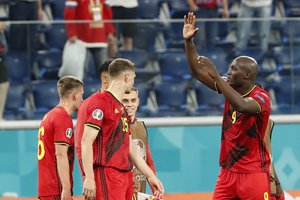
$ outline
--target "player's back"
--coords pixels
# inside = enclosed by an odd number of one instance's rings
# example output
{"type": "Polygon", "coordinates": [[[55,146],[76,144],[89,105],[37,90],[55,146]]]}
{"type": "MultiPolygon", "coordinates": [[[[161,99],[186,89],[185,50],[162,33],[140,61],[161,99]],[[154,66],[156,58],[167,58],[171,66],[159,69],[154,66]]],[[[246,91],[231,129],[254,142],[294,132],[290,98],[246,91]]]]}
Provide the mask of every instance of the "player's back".
{"type": "MultiPolygon", "coordinates": [[[[55,143],[65,143],[69,145],[72,151],[74,145],[73,128],[73,123],[71,118],[64,108],[60,106],[56,106],[46,114],[41,122],[39,129],[38,136],[38,196],[56,195],[61,193],[61,187],[57,171],[57,165],[55,151],[55,143]],[[63,123],[60,122],[64,122],[64,126],[59,126],[63,123]]],[[[74,153],[70,151],[68,153],[69,158],[73,163],[74,153]]],[[[70,174],[72,174],[73,166],[72,164],[70,167],[70,174]]],[[[71,179],[72,182],[72,176],[71,179]]]]}

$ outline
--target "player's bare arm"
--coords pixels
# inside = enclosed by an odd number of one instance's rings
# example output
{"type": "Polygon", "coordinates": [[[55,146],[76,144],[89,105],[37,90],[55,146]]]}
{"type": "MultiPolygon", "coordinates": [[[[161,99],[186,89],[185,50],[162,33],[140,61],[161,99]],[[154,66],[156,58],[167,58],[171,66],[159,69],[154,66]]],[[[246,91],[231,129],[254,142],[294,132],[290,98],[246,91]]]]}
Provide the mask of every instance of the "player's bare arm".
{"type": "Polygon", "coordinates": [[[218,88],[219,92],[221,92],[233,107],[235,110],[241,113],[254,113],[252,114],[259,113],[261,110],[261,108],[258,102],[252,98],[250,97],[243,98],[240,94],[227,83],[219,74],[214,74],[216,75],[212,77],[215,82],[216,87],[218,88]]]}
{"type": "Polygon", "coordinates": [[[82,157],[83,167],[85,174],[85,179],[83,185],[83,194],[85,197],[85,199],[95,199],[96,195],[96,188],[94,176],[93,165],[93,143],[97,136],[99,130],[93,127],[92,127],[86,125],[85,124],[84,131],[81,143],[82,147],[82,157]]]}
{"type": "Polygon", "coordinates": [[[187,16],[184,16],[183,37],[185,40],[185,49],[188,62],[191,73],[195,78],[203,83],[212,89],[214,89],[214,83],[210,76],[207,73],[204,68],[206,64],[213,64],[211,60],[210,60],[206,57],[200,57],[197,53],[196,48],[193,41],[193,38],[197,32],[198,28],[195,27],[196,21],[196,16],[192,13],[194,12],[189,12],[187,16]],[[199,58],[202,58],[202,62],[200,62],[199,58]]]}
{"type": "Polygon", "coordinates": [[[158,179],[150,168],[141,156],[135,144],[132,141],[130,136],[130,158],[132,162],[141,172],[143,174],[146,176],[151,187],[154,188],[154,196],[159,197],[157,198],[162,198],[163,192],[164,194],[164,189],[162,184],[159,179],[158,179]]]}
{"type": "Polygon", "coordinates": [[[61,200],[70,200],[72,199],[71,195],[71,191],[70,178],[69,173],[65,173],[69,171],[68,149],[69,147],[66,143],[65,145],[61,144],[55,144],[55,151],[57,162],[57,168],[59,176],[62,186],[61,200]]]}

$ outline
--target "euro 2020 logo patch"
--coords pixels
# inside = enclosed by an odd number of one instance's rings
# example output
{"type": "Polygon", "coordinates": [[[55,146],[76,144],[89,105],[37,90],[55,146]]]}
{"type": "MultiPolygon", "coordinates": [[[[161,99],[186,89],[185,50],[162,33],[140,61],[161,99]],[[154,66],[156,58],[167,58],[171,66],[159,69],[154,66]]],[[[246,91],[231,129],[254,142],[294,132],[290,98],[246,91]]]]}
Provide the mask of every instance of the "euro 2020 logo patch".
{"type": "Polygon", "coordinates": [[[103,111],[99,109],[95,109],[92,114],[92,117],[97,120],[101,120],[103,117],[103,111]]]}
{"type": "Polygon", "coordinates": [[[66,136],[67,138],[71,138],[72,136],[72,131],[73,133],[72,128],[68,128],[66,131],[66,136]]]}

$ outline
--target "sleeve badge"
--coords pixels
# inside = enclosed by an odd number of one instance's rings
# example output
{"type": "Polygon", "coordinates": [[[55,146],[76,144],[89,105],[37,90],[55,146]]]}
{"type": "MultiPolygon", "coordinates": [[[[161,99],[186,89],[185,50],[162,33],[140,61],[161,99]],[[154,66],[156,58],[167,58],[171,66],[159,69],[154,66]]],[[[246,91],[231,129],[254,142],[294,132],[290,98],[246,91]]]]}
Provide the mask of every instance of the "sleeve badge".
{"type": "Polygon", "coordinates": [[[71,138],[73,134],[73,132],[72,128],[68,128],[66,131],[66,136],[67,138],[71,138]]]}
{"type": "Polygon", "coordinates": [[[97,120],[101,120],[103,117],[103,111],[99,109],[95,109],[92,113],[92,117],[97,120]]]}

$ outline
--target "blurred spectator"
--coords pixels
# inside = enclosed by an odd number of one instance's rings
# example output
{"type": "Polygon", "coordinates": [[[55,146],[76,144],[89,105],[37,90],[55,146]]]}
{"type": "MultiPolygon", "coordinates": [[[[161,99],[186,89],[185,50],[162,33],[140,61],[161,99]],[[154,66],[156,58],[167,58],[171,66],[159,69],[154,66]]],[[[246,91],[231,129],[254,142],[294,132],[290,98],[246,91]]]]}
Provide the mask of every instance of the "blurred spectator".
{"type": "MultiPolygon", "coordinates": [[[[8,41],[10,50],[23,52],[29,54],[30,63],[32,64],[34,60],[36,52],[37,40],[36,34],[37,34],[37,24],[27,24],[23,22],[20,24],[11,24],[10,28],[8,41]]],[[[11,0],[9,8],[9,21],[25,21],[42,20],[43,17],[42,0],[11,0]]]]}
{"type": "Polygon", "coordinates": [[[255,17],[262,18],[266,18],[261,20],[257,21],[257,26],[252,30],[251,27],[254,21],[252,20],[242,20],[238,22],[237,33],[236,51],[244,50],[247,47],[249,38],[253,30],[258,33],[258,40],[257,44],[265,53],[268,49],[268,39],[270,31],[271,23],[269,19],[267,19],[271,16],[272,6],[272,0],[241,0],[241,3],[238,16],[240,18],[251,18],[255,17]]]}
{"type": "Polygon", "coordinates": [[[0,22],[0,95],[0,122],[3,118],[3,113],[5,105],[7,94],[9,86],[8,76],[7,67],[5,61],[5,55],[7,51],[7,45],[4,33],[5,26],[4,22],[0,22]]]}
{"type": "MultiPolygon", "coordinates": [[[[116,20],[122,19],[123,20],[129,20],[136,19],[137,17],[138,0],[109,0],[110,4],[112,8],[113,14],[113,18],[116,20]]],[[[132,50],[133,43],[133,39],[132,38],[135,30],[135,24],[133,23],[115,23],[116,31],[119,39],[121,35],[122,37],[123,45],[120,49],[130,51],[132,50]]]]}
{"type": "Polygon", "coordinates": [[[112,48],[107,48],[117,46],[115,45],[114,28],[112,23],[103,22],[103,20],[112,20],[112,12],[111,7],[106,4],[105,0],[66,0],[66,4],[64,14],[65,20],[90,20],[89,22],[75,23],[66,23],[67,35],[69,41],[74,42],[77,40],[81,40],[87,48],[87,52],[85,62],[85,68],[86,70],[92,58],[95,64],[95,73],[97,72],[100,65],[106,58],[115,56],[116,51],[112,48]]]}
{"type": "MultiPolygon", "coordinates": [[[[195,38],[195,43],[201,48],[205,49],[209,48],[214,47],[216,43],[216,39],[218,32],[218,22],[216,21],[205,21],[206,19],[204,18],[218,18],[219,16],[218,5],[217,6],[218,0],[187,0],[188,6],[189,4],[190,11],[194,12],[197,18],[204,21],[197,22],[197,27],[199,27],[198,33],[197,34],[195,38]]],[[[221,1],[223,8],[223,17],[228,19],[229,15],[228,4],[228,0],[221,0],[221,1]]]]}

